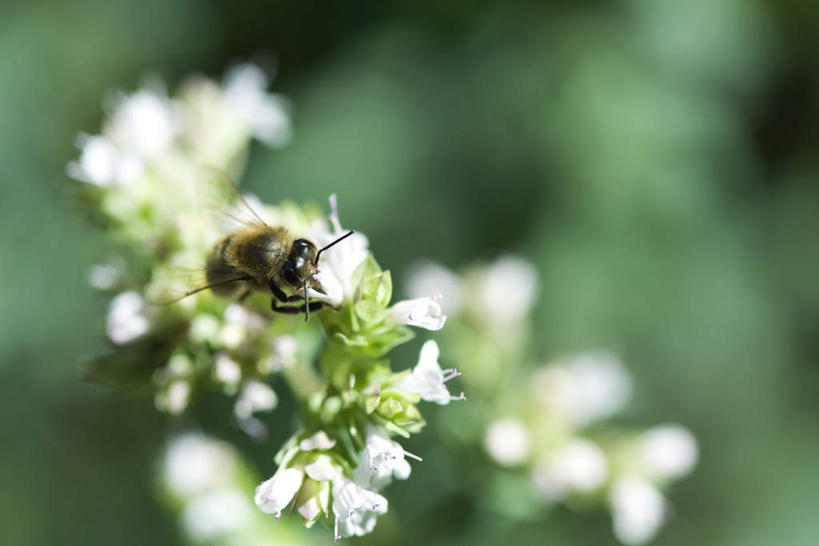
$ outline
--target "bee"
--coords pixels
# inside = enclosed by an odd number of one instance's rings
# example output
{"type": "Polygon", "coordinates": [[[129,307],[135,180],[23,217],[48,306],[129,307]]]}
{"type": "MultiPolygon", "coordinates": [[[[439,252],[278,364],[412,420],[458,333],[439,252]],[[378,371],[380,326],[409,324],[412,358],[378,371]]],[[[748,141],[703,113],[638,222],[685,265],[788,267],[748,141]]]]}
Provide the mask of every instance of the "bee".
{"type": "Polygon", "coordinates": [[[226,235],[213,246],[207,257],[205,266],[206,284],[185,293],[175,301],[204,290],[210,289],[217,295],[229,298],[241,292],[240,301],[254,291],[272,291],[271,308],[274,312],[292,314],[304,313],[307,322],[311,311],[317,311],[323,307],[323,303],[319,301],[310,302],[308,289],[324,292],[317,275],[319,260],[322,253],[355,233],[351,230],[320,249],[310,240],[295,237],[284,227],[268,225],[255,211],[229,180],[221,181],[254,219],[246,225],[226,235]],[[293,305],[302,300],[303,304],[293,305]]]}

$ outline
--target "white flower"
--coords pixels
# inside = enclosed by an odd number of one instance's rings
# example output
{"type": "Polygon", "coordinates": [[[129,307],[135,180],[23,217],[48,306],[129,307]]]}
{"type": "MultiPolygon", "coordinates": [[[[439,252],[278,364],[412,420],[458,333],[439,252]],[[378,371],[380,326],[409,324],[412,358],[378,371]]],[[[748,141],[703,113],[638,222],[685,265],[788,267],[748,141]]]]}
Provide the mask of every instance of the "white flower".
{"type": "Polygon", "coordinates": [[[143,164],[138,158],[121,153],[107,138],[101,136],[79,135],[76,144],[81,151],[79,159],[68,164],[67,173],[73,179],[103,187],[117,185],[126,185],[140,176],[143,170],[143,164]]]}
{"type": "Polygon", "coordinates": [[[234,413],[240,419],[250,419],[254,413],[259,412],[272,411],[276,406],[278,402],[277,396],[273,389],[267,384],[257,381],[248,381],[243,386],[234,406],[234,413]]]}
{"type": "Polygon", "coordinates": [[[537,276],[534,267],[526,260],[512,256],[503,256],[490,265],[484,272],[476,277],[474,286],[475,292],[467,302],[475,308],[474,312],[478,315],[493,323],[510,323],[520,320],[528,314],[534,302],[537,290],[537,276]]]}
{"type": "Polygon", "coordinates": [[[650,477],[662,479],[673,479],[682,477],[692,470],[698,458],[698,449],[696,440],[688,430],[678,425],[665,425],[652,428],[640,435],[639,443],[639,452],[643,465],[650,477]]]}
{"type": "Polygon", "coordinates": [[[200,434],[188,433],[173,440],[165,452],[162,468],[163,481],[174,494],[183,497],[189,497],[200,494],[229,480],[235,470],[235,463],[234,456],[229,445],[200,434]]]}
{"type": "Polygon", "coordinates": [[[533,478],[536,489],[543,497],[553,501],[563,500],[567,495],[574,492],[589,493],[602,486],[607,478],[609,473],[608,464],[604,454],[596,444],[585,439],[575,438],[562,447],[545,462],[536,466],[533,472],[533,478]]]}
{"type": "Polygon", "coordinates": [[[269,479],[258,486],[255,493],[255,502],[262,512],[275,514],[277,518],[280,517],[282,510],[288,506],[301,487],[304,477],[304,472],[301,468],[280,469],[269,479]]]}
{"type": "Polygon", "coordinates": [[[447,316],[442,314],[442,308],[433,297],[423,297],[417,299],[401,301],[397,303],[388,309],[388,319],[394,323],[419,327],[431,330],[439,330],[444,326],[447,316]]]}
{"type": "Polygon", "coordinates": [[[166,151],[170,147],[178,132],[178,123],[171,102],[164,93],[145,88],[130,95],[123,95],[117,99],[114,110],[103,131],[118,150],[127,155],[142,159],[151,159],[166,151]]]}
{"type": "Polygon", "coordinates": [[[150,325],[145,302],[141,295],[134,291],[128,291],[119,294],[113,298],[109,306],[106,322],[107,334],[110,340],[117,344],[123,344],[139,337],[148,332],[150,325]]]}
{"type": "Polygon", "coordinates": [[[503,466],[514,466],[519,465],[526,461],[531,453],[531,442],[528,429],[520,420],[512,418],[502,418],[491,423],[486,432],[484,440],[485,449],[494,460],[503,466]]]}
{"type": "Polygon", "coordinates": [[[607,352],[590,352],[564,359],[553,365],[545,367],[535,374],[533,381],[536,396],[544,407],[566,419],[571,425],[581,427],[611,416],[622,408],[628,400],[631,392],[631,380],[617,357],[607,352]]]}
{"type": "Polygon", "coordinates": [[[448,314],[457,314],[463,306],[463,281],[454,273],[444,266],[431,261],[422,261],[411,266],[406,279],[407,294],[412,298],[420,298],[430,294],[441,294],[440,303],[442,310],[448,314]]]}
{"type": "Polygon", "coordinates": [[[120,270],[114,265],[110,263],[105,264],[98,264],[93,266],[89,269],[87,277],[90,285],[99,290],[110,290],[116,283],[120,276],[120,270]]]}
{"type": "Polygon", "coordinates": [[[310,451],[319,449],[324,450],[330,449],[335,446],[337,440],[330,439],[325,431],[319,431],[307,438],[302,440],[299,444],[299,448],[303,451],[310,451]]]}
{"type": "MultiPolygon", "coordinates": [[[[308,477],[318,482],[322,482],[340,479],[342,475],[342,470],[334,463],[330,456],[323,454],[317,457],[313,462],[305,466],[305,472],[308,477]]],[[[333,440],[333,445],[336,443],[333,440]]]]}
{"type": "Polygon", "coordinates": [[[451,400],[465,400],[464,394],[454,397],[450,395],[445,383],[460,374],[455,369],[442,370],[438,362],[439,350],[437,343],[433,340],[428,340],[422,347],[417,365],[413,369],[411,375],[401,380],[394,388],[411,393],[419,394],[423,400],[444,405],[448,404],[451,400]]]}
{"type": "Polygon", "coordinates": [[[278,95],[265,93],[268,83],[266,75],[259,67],[251,64],[241,64],[230,69],[227,73],[224,80],[224,99],[227,106],[246,126],[251,134],[260,140],[271,146],[282,146],[289,141],[291,134],[291,122],[286,110],[286,101],[278,95]]]}
{"type": "Polygon", "coordinates": [[[613,527],[616,538],[622,543],[631,545],[646,543],[654,537],[665,519],[667,510],[665,499],[653,485],[642,479],[634,477],[624,477],[618,479],[611,488],[609,495],[609,502],[613,515],[613,527]]]}
{"type": "Polygon", "coordinates": [[[354,481],[361,486],[370,489],[379,490],[391,483],[393,476],[397,479],[407,479],[411,471],[410,465],[405,459],[405,454],[417,458],[405,452],[400,444],[391,440],[375,427],[370,427],[368,431],[365,448],[362,454],[362,458],[353,475],[354,481]]]}
{"type": "Polygon", "coordinates": [[[183,412],[187,407],[190,401],[191,389],[190,383],[184,378],[171,380],[164,389],[158,392],[155,398],[155,404],[158,409],[165,411],[173,415],[177,415],[183,412]]]}
{"type": "Polygon", "coordinates": [[[185,507],[182,519],[184,527],[191,538],[198,541],[208,541],[239,529],[248,521],[250,514],[249,502],[242,492],[232,489],[211,492],[195,498],[185,507]]]}
{"type": "MultiPolygon", "coordinates": [[[[352,276],[355,270],[365,261],[369,254],[367,238],[363,234],[356,232],[321,254],[317,273],[318,279],[324,289],[324,293],[318,292],[312,289],[309,290],[310,297],[326,302],[332,305],[339,305],[344,301],[351,301],[358,287],[352,276]]],[[[333,230],[327,230],[325,225],[314,225],[310,231],[310,237],[320,249],[348,233],[341,226],[338,215],[336,195],[330,195],[331,215],[328,217],[333,230]]]]}
{"type": "Polygon", "coordinates": [[[347,478],[340,478],[333,483],[333,509],[335,517],[335,539],[350,536],[362,536],[372,531],[376,523],[377,516],[386,513],[388,509],[388,501],[378,493],[363,488],[347,478]]]}
{"type": "Polygon", "coordinates": [[[230,392],[234,392],[242,377],[242,373],[240,365],[234,360],[224,353],[220,353],[216,355],[214,365],[214,375],[217,381],[223,384],[226,390],[230,392]]]}

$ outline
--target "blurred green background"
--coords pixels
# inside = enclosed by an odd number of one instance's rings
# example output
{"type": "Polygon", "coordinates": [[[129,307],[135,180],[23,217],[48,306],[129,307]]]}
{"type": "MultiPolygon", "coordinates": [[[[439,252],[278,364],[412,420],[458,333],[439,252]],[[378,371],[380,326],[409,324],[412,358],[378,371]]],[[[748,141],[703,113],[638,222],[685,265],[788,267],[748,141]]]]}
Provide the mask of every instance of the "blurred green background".
{"type": "MultiPolygon", "coordinates": [[[[255,148],[243,186],[270,202],[287,198],[323,204],[331,191],[339,194],[343,222],[368,234],[376,257],[400,277],[413,258],[428,257],[455,268],[512,250],[533,260],[542,280],[535,324],[534,363],[567,351],[606,346],[618,351],[636,378],[636,397],[623,421],[643,425],[674,421],[690,427],[701,443],[701,462],[693,475],[672,489],[675,516],[655,543],[678,545],[813,545],[819,543],[819,161],[819,11],[811,2],[730,0],[575,2],[494,1],[325,3],[236,0],[22,2],[5,0],[0,7],[0,401],[0,536],[7,545],[182,544],[174,523],[154,502],[154,458],[169,432],[184,425],[155,413],[150,398],[122,399],[80,380],[81,360],[102,347],[105,301],[85,282],[88,264],[107,258],[113,247],[91,223],[64,173],[77,131],[96,132],[106,91],[135,88],[145,73],[157,73],[174,85],[192,71],[218,77],[229,63],[253,58],[279,67],[275,88],[295,103],[295,140],[280,152],[255,148]]],[[[430,430],[406,446],[426,456],[411,478],[388,489],[392,509],[370,541],[415,544],[614,544],[607,513],[555,510],[540,521],[519,523],[475,505],[460,489],[470,475],[429,412],[430,430]]],[[[275,431],[263,445],[252,444],[228,422],[228,402],[217,397],[199,417],[208,431],[248,448],[264,474],[272,471],[270,457],[291,428],[275,431]]],[[[273,418],[287,424],[295,415],[286,399],[273,418]]]]}

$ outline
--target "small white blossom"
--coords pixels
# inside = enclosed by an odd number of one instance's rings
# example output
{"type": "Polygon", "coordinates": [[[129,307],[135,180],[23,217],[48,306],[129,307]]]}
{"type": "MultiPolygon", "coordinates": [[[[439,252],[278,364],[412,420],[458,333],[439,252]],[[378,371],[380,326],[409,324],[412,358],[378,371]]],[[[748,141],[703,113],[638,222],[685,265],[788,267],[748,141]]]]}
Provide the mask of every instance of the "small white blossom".
{"type": "Polygon", "coordinates": [[[319,449],[324,450],[330,449],[335,446],[337,440],[330,439],[324,431],[319,431],[307,438],[302,440],[299,444],[299,448],[303,451],[310,451],[319,449]]]}
{"type": "Polygon", "coordinates": [[[532,264],[521,258],[513,256],[503,256],[492,264],[488,268],[475,278],[474,288],[475,292],[468,300],[469,304],[473,306],[476,314],[493,323],[510,323],[518,321],[527,315],[534,303],[537,291],[537,274],[532,264]]]}
{"type": "Polygon", "coordinates": [[[67,171],[68,176],[76,180],[104,187],[117,185],[121,186],[126,185],[138,178],[142,174],[144,167],[142,161],[135,157],[122,153],[104,136],[79,135],[76,144],[81,151],[79,159],[68,164],[67,171]]]}
{"type": "Polygon", "coordinates": [[[214,360],[214,375],[217,381],[223,384],[226,390],[230,391],[234,391],[241,380],[242,374],[240,365],[234,360],[224,353],[218,353],[214,360]]]}
{"type": "Polygon", "coordinates": [[[308,477],[318,482],[330,481],[340,479],[342,475],[342,471],[332,460],[328,455],[322,454],[317,457],[313,462],[305,466],[305,472],[308,477]]]}
{"type": "Polygon", "coordinates": [[[175,495],[186,497],[197,495],[222,483],[226,476],[231,476],[235,469],[235,465],[233,455],[228,445],[200,434],[188,433],[173,440],[165,453],[162,468],[163,481],[175,495]]]}
{"type": "Polygon", "coordinates": [[[439,330],[444,326],[447,316],[443,315],[441,307],[433,297],[423,297],[417,299],[401,301],[397,303],[388,309],[388,320],[398,324],[409,325],[424,328],[430,330],[439,330]]]}
{"type": "Polygon", "coordinates": [[[255,493],[255,501],[257,505],[263,512],[275,514],[277,518],[280,517],[281,513],[290,503],[301,487],[304,477],[304,471],[300,468],[295,468],[280,469],[269,479],[258,486],[255,493]]]}
{"type": "Polygon", "coordinates": [[[612,511],[614,534],[620,542],[630,545],[642,544],[652,540],[665,520],[667,511],[666,502],[661,493],[649,482],[635,477],[623,477],[615,481],[611,488],[609,495],[609,503],[612,511]]]}
{"type": "Polygon", "coordinates": [[[244,494],[234,489],[229,489],[211,492],[195,498],[185,506],[182,519],[185,530],[192,539],[199,541],[208,541],[238,530],[248,521],[250,514],[249,502],[244,494]]]}
{"type": "Polygon", "coordinates": [[[441,405],[447,405],[452,399],[461,400],[465,399],[463,393],[456,398],[450,395],[445,383],[460,374],[455,369],[442,370],[438,362],[439,350],[437,343],[433,340],[428,340],[422,347],[417,365],[413,369],[411,375],[401,380],[395,387],[399,390],[420,395],[423,400],[437,403],[441,405]]]}
{"type": "Polygon", "coordinates": [[[370,427],[368,431],[365,448],[362,454],[362,458],[353,475],[354,481],[361,486],[368,489],[379,490],[391,483],[393,476],[397,479],[407,479],[412,469],[405,458],[405,452],[400,444],[391,440],[375,427],[370,427]]]}
{"type": "MultiPolygon", "coordinates": [[[[324,293],[309,289],[309,297],[335,305],[339,305],[344,301],[350,301],[353,297],[358,286],[353,277],[354,272],[366,259],[369,254],[367,238],[363,234],[356,232],[334,246],[329,250],[321,254],[317,273],[318,279],[324,289],[324,293]]],[[[341,226],[338,215],[337,199],[335,195],[331,195],[330,200],[331,212],[329,219],[332,230],[327,230],[325,225],[314,225],[310,234],[312,239],[320,249],[348,233],[341,226]]]]}
{"type": "Polygon", "coordinates": [[[269,385],[258,381],[249,381],[244,384],[236,401],[234,408],[235,415],[240,419],[249,419],[257,412],[261,412],[272,411],[277,406],[278,400],[276,393],[269,385]]]}
{"type": "Polygon", "coordinates": [[[148,88],[143,88],[130,95],[122,95],[117,99],[111,116],[106,124],[103,132],[122,153],[141,159],[151,159],[164,152],[171,146],[178,132],[178,122],[171,102],[165,94],[148,88]]]}
{"type": "Polygon", "coordinates": [[[250,64],[241,64],[230,69],[227,73],[224,80],[224,99],[227,106],[246,126],[251,134],[268,145],[276,147],[284,145],[289,141],[291,134],[291,123],[287,112],[286,101],[278,95],[266,93],[268,79],[262,70],[257,66],[250,64]]]}
{"type": "Polygon", "coordinates": [[[158,392],[155,398],[155,404],[159,410],[165,411],[173,415],[181,414],[187,407],[190,401],[191,390],[191,386],[188,380],[181,378],[172,380],[166,385],[164,389],[158,392]]]}
{"type": "Polygon", "coordinates": [[[520,420],[512,418],[502,418],[491,423],[486,432],[484,443],[485,449],[494,460],[503,466],[514,466],[519,465],[526,461],[531,453],[531,441],[528,429],[520,420]]]}
{"type": "Polygon", "coordinates": [[[106,322],[107,333],[110,340],[117,344],[123,344],[133,340],[148,332],[150,325],[146,304],[142,296],[134,291],[127,291],[118,295],[110,302],[106,322]]]}
{"type": "Polygon", "coordinates": [[[575,438],[562,447],[550,457],[547,461],[536,466],[533,472],[533,478],[536,490],[545,498],[554,501],[560,501],[573,492],[588,493],[602,486],[608,477],[609,473],[608,464],[604,454],[593,442],[579,438],[575,438]]]}
{"type": "Polygon", "coordinates": [[[351,536],[360,536],[370,533],[375,526],[378,515],[383,515],[388,509],[387,499],[375,492],[361,487],[348,478],[340,478],[333,483],[333,509],[335,517],[335,539],[351,536]]]}
{"type": "Polygon", "coordinates": [[[698,457],[698,449],[696,440],[688,430],[678,425],[665,425],[652,428],[641,434],[639,441],[639,452],[644,468],[651,477],[662,479],[676,479],[688,474],[696,464],[698,457]]]}
{"type": "Polygon", "coordinates": [[[544,368],[535,374],[533,384],[537,398],[545,408],[561,416],[574,426],[581,427],[611,416],[622,408],[628,400],[631,392],[631,383],[630,378],[617,357],[607,352],[590,352],[567,358],[544,368]]]}

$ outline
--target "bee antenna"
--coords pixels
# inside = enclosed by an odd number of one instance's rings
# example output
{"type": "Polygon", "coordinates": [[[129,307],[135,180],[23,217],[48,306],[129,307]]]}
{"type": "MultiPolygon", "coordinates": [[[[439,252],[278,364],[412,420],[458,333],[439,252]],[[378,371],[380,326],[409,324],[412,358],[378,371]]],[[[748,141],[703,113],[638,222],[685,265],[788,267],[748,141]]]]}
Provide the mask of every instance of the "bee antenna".
{"type": "Polygon", "coordinates": [[[305,310],[305,322],[309,322],[309,298],[307,280],[305,278],[303,286],[304,290],[305,310]]]}
{"type": "Polygon", "coordinates": [[[336,239],[327,245],[318,250],[316,257],[314,261],[314,266],[318,265],[320,255],[324,251],[342,241],[354,233],[353,229],[344,235],[336,239]]]}

